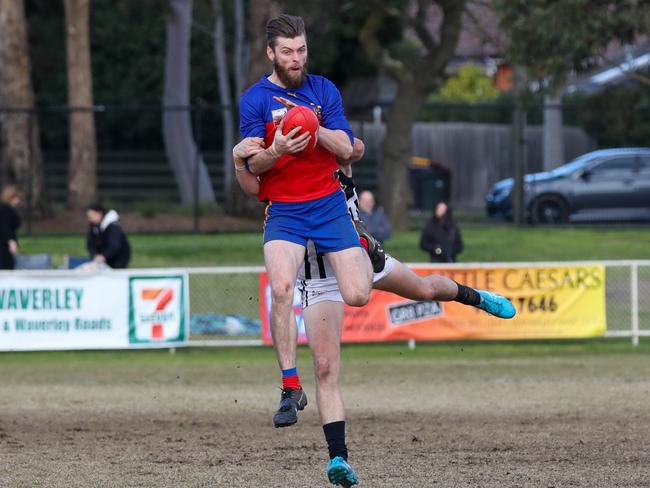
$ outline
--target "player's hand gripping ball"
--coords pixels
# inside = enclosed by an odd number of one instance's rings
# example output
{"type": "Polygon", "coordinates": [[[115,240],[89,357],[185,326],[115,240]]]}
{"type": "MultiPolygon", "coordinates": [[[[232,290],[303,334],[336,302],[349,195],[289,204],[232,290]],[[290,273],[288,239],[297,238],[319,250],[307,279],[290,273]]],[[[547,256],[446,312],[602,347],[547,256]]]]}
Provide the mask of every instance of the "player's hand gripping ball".
{"type": "Polygon", "coordinates": [[[294,154],[294,156],[300,157],[308,154],[313,151],[316,146],[317,142],[318,129],[320,124],[316,115],[313,110],[305,106],[295,106],[287,111],[283,119],[283,135],[285,135],[296,127],[300,126],[301,130],[293,137],[297,137],[307,131],[312,135],[306,148],[298,153],[294,154]]]}

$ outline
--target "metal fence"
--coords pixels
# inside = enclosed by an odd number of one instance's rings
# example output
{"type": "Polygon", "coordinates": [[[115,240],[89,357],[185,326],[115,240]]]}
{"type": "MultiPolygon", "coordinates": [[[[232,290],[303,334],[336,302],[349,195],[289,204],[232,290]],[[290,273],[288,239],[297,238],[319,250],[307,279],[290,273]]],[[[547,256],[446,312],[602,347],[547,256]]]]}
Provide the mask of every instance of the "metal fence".
{"type": "MultiPolygon", "coordinates": [[[[244,338],[247,344],[262,343],[254,336],[260,325],[259,273],[264,271],[264,267],[210,267],[206,268],[188,268],[190,279],[190,300],[192,324],[190,345],[214,345],[243,344],[236,338],[244,338]]],[[[604,265],[606,269],[606,299],[607,329],[605,337],[630,337],[634,345],[638,344],[640,337],[650,337],[650,260],[633,260],[629,261],[608,261],[509,263],[469,263],[445,265],[418,264],[413,266],[421,267],[462,269],[467,268],[500,267],[579,266],[604,265]]]]}

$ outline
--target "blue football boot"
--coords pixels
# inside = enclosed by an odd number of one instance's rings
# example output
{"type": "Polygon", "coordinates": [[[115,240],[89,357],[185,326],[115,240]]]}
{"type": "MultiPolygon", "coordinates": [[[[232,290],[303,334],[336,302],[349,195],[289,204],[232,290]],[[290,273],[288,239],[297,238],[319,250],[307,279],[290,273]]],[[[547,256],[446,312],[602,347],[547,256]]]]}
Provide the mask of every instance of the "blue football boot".
{"type": "Polygon", "coordinates": [[[330,460],[327,469],[327,475],[331,484],[335,485],[339,485],[343,487],[348,488],[359,483],[354,470],[343,457],[337,456],[330,460]]]}
{"type": "Polygon", "coordinates": [[[477,290],[477,291],[481,298],[480,303],[476,307],[485,311],[490,314],[500,318],[509,319],[514,317],[516,313],[515,307],[513,305],[508,299],[500,295],[482,290],[477,290]]]}

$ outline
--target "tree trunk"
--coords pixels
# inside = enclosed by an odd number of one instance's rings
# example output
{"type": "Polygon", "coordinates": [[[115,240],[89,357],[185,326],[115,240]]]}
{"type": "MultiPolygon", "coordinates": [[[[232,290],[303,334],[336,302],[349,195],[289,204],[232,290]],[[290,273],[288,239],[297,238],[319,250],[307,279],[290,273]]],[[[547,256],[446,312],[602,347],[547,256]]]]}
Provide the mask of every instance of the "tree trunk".
{"type": "Polygon", "coordinates": [[[564,163],[563,119],[562,115],[561,100],[559,96],[555,96],[547,95],[544,100],[544,122],[543,145],[543,167],[546,172],[564,163]]]}
{"type": "Polygon", "coordinates": [[[266,24],[269,19],[279,14],[280,10],[277,4],[272,0],[252,0],[249,8],[248,36],[250,47],[250,60],[247,87],[256,82],[266,73],[270,73],[270,62],[266,54],[267,41],[266,40],[266,24]]]}
{"type": "Polygon", "coordinates": [[[201,203],[214,203],[215,197],[208,171],[193,137],[190,107],[189,63],[190,59],[190,42],[192,15],[192,0],[169,0],[170,10],[168,15],[164,89],[163,100],[163,135],[166,153],[176,179],[182,203],[187,204],[194,202],[195,198],[201,203]]]}
{"type": "Polygon", "coordinates": [[[224,28],[223,12],[220,4],[220,0],[213,0],[213,9],[215,13],[215,25],[213,37],[213,44],[219,92],[219,96],[221,103],[221,110],[223,129],[223,145],[222,149],[224,169],[224,193],[226,197],[226,204],[233,185],[234,176],[231,151],[234,144],[234,130],[233,99],[230,84],[229,70],[225,47],[226,42],[224,28]]]}
{"type": "Polygon", "coordinates": [[[90,0],[64,0],[66,29],[66,51],[68,82],[68,103],[71,109],[69,117],[69,147],[70,154],[68,184],[68,207],[72,209],[82,208],[97,199],[97,157],[95,123],[93,108],[92,77],[90,43],[90,0]]]}
{"type": "Polygon", "coordinates": [[[249,51],[246,39],[246,29],[243,0],[234,0],[234,18],[235,30],[234,53],[234,60],[235,100],[238,100],[245,88],[249,61],[249,51]]]}
{"type": "MultiPolygon", "coordinates": [[[[230,116],[237,112],[236,102],[247,87],[258,81],[261,76],[270,71],[270,63],[266,55],[266,42],[265,27],[268,19],[278,14],[279,9],[273,0],[252,0],[250,4],[247,26],[248,36],[248,42],[243,38],[244,22],[241,10],[241,0],[235,0],[235,57],[234,61],[235,73],[235,99],[230,116]],[[247,67],[242,61],[248,61],[247,67]]],[[[224,118],[224,162],[228,165],[230,185],[225,194],[227,212],[232,215],[251,217],[261,216],[262,208],[257,200],[245,194],[240,188],[234,177],[232,169],[232,160],[231,151],[235,141],[235,135],[240,133],[234,124],[230,136],[224,118]]]]}
{"type": "Polygon", "coordinates": [[[43,159],[40,144],[40,134],[38,114],[35,110],[35,100],[31,78],[31,65],[28,44],[27,24],[24,11],[24,4],[22,0],[0,2],[0,105],[11,110],[0,111],[1,142],[3,167],[2,184],[14,183],[22,190],[29,209],[37,215],[47,215],[50,210],[44,187],[44,176],[43,159]]]}
{"type": "Polygon", "coordinates": [[[412,144],[411,130],[417,114],[426,97],[426,93],[410,81],[400,81],[398,93],[387,117],[386,128],[386,135],[382,143],[379,165],[379,180],[380,202],[387,212],[391,223],[397,231],[407,229],[409,223],[408,206],[410,199],[410,189],[408,183],[408,166],[411,158],[412,144]]]}
{"type": "Polygon", "coordinates": [[[380,32],[387,19],[396,13],[379,2],[371,11],[358,37],[369,59],[376,63],[384,72],[398,83],[397,95],[387,119],[386,135],[382,144],[379,166],[380,191],[381,201],[397,230],[407,229],[409,223],[408,206],[410,191],[407,181],[409,160],[411,156],[412,136],[412,127],[418,113],[428,94],[443,82],[447,65],[453,56],[457,46],[465,4],[464,0],[439,0],[435,3],[427,1],[411,2],[418,7],[405,9],[401,21],[403,25],[402,38],[406,44],[413,44],[411,40],[405,41],[414,34],[419,42],[417,59],[413,59],[415,50],[408,62],[393,56],[382,40],[380,32]],[[431,32],[430,14],[440,17],[437,32],[431,32]]]}

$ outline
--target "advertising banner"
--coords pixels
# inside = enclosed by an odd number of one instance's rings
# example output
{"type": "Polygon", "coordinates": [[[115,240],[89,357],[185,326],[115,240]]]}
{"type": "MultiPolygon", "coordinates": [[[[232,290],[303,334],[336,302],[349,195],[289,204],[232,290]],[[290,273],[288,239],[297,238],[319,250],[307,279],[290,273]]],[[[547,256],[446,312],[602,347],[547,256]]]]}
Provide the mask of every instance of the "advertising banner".
{"type": "MultiPolygon", "coordinates": [[[[525,267],[436,268],[430,267],[413,267],[413,271],[423,277],[434,273],[444,275],[456,281],[478,289],[490,290],[508,297],[513,303],[517,311],[516,318],[509,320],[499,319],[473,307],[454,302],[412,301],[387,292],[373,290],[370,301],[365,307],[345,307],[342,342],[370,342],[414,339],[419,341],[430,340],[463,340],[580,338],[602,336],[606,330],[605,289],[605,266],[527,266],[525,267]]],[[[270,299],[267,276],[263,273],[260,277],[260,300],[262,308],[263,338],[265,343],[272,343],[269,324],[270,299]]],[[[301,342],[306,342],[299,295],[296,290],[294,304],[301,342]]]]}
{"type": "Polygon", "coordinates": [[[0,351],[19,350],[86,349],[103,349],[145,347],[167,347],[187,342],[189,326],[188,281],[186,273],[171,274],[111,271],[91,274],[50,272],[41,274],[4,274],[0,282],[0,351]]]}

